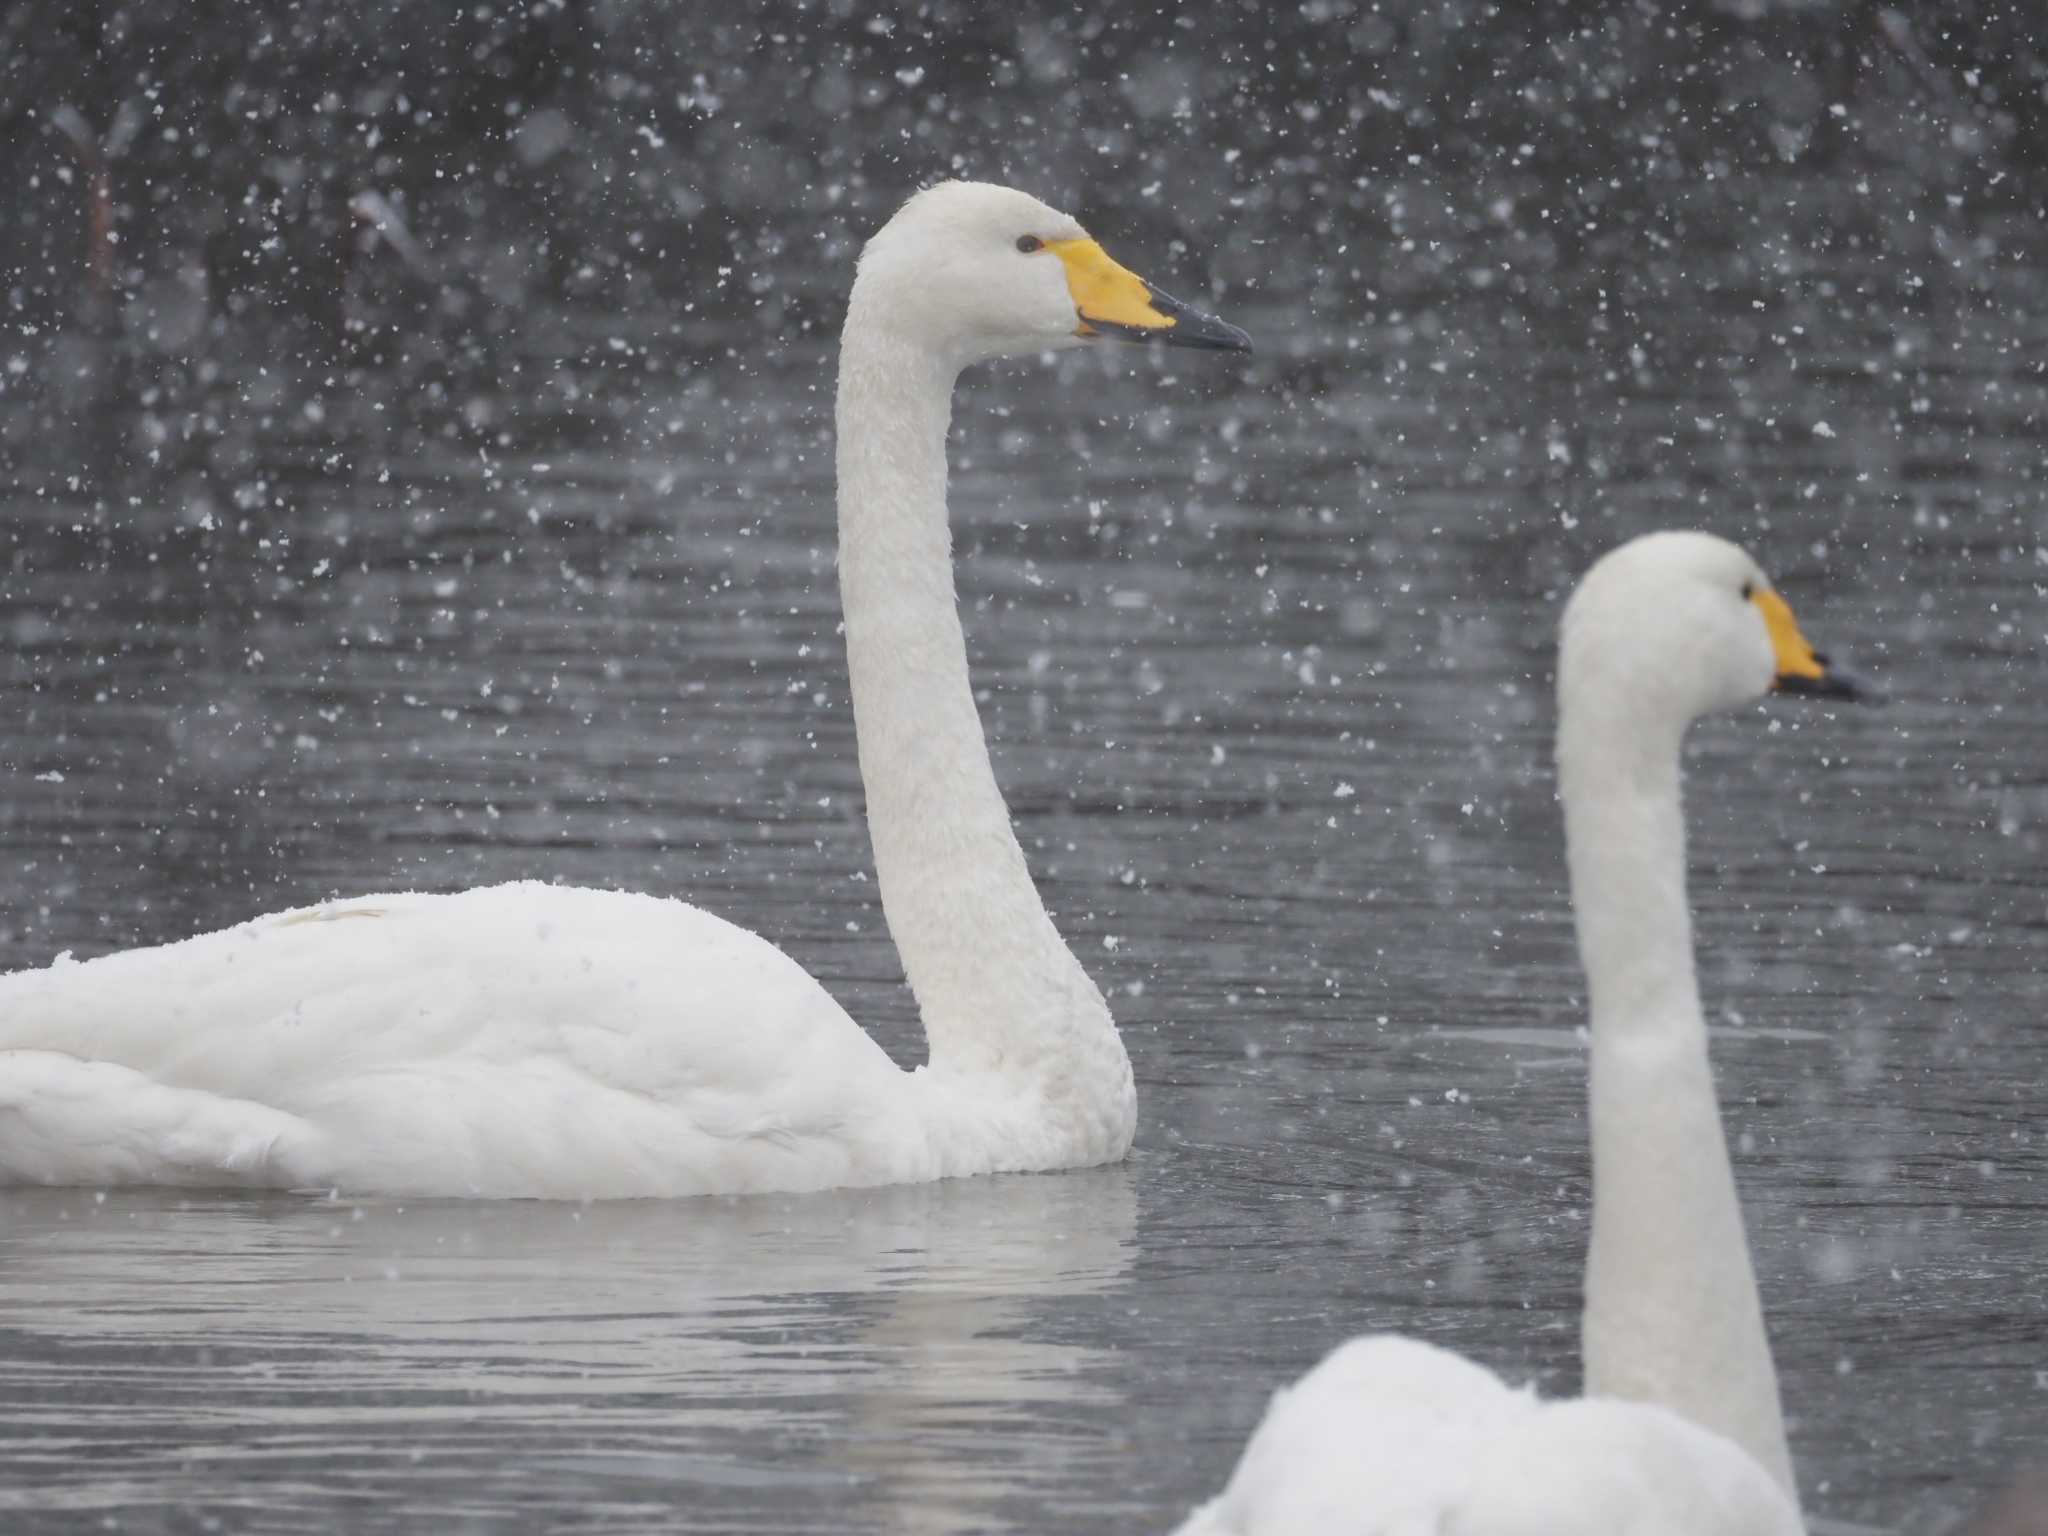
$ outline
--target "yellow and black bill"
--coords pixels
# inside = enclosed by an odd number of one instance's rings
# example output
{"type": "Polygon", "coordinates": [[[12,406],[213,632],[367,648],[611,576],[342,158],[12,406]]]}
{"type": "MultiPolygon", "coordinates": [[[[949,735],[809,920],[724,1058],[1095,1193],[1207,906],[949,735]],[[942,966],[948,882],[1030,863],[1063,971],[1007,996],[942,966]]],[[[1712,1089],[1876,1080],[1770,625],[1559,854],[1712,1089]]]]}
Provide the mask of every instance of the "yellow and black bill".
{"type": "Polygon", "coordinates": [[[1774,692],[1785,694],[1837,699],[1850,702],[1878,703],[1883,701],[1883,693],[1865,680],[1832,664],[1825,653],[1813,652],[1813,661],[1821,668],[1817,675],[1779,672],[1774,680],[1774,692]]]}
{"type": "Polygon", "coordinates": [[[1816,651],[1803,635],[1788,604],[1775,590],[1759,585],[1749,596],[1763,615],[1774,651],[1775,665],[1773,691],[1785,694],[1872,703],[1882,701],[1882,692],[1865,681],[1833,665],[1826,654],[1816,651]]]}
{"type": "Polygon", "coordinates": [[[1095,240],[1082,238],[1047,242],[1062,262],[1077,312],[1076,336],[1103,337],[1129,341],[1157,341],[1172,345],[1231,351],[1251,351],[1251,339],[1244,330],[1176,300],[1113,261],[1095,240]]]}

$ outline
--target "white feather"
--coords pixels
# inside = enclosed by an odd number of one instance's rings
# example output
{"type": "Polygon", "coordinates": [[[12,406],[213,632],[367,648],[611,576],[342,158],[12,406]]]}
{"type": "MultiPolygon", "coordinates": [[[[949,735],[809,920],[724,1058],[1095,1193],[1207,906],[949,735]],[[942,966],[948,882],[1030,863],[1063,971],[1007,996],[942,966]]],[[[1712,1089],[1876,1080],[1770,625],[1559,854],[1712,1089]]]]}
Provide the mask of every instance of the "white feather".
{"type": "Polygon", "coordinates": [[[955,375],[979,357],[1081,345],[1079,301],[1050,242],[1085,243],[1074,220],[1007,188],[951,182],[914,196],[863,252],[843,334],[838,409],[842,589],[859,749],[884,910],[918,1000],[931,1051],[926,1068],[901,1072],[811,977],[767,942],[680,901],[522,883],[449,895],[378,895],[271,917],[175,945],[0,977],[0,1182],[321,1185],[400,1194],[598,1197],[812,1189],[1113,1162],[1127,1152],[1136,1120],[1130,1066],[1104,1001],[1044,912],[996,786],[974,702],[954,594],[945,493],[945,440],[955,375]]]}
{"type": "Polygon", "coordinates": [[[1803,1529],[1773,1367],[1708,1064],[1687,907],[1678,746],[1699,713],[1760,695],[1774,677],[1773,641],[1752,595],[1768,585],[1746,553],[1706,534],[1658,534],[1634,541],[1601,560],[1583,581],[1566,614],[1559,664],[1559,758],[1573,898],[1592,1011],[1593,1224],[1583,1318],[1588,1396],[1547,1404],[1452,1353],[1402,1338],[1376,1337],[1347,1342],[1272,1402],[1223,1493],[1180,1527],[1183,1536],[1794,1536],[1803,1529]]]}

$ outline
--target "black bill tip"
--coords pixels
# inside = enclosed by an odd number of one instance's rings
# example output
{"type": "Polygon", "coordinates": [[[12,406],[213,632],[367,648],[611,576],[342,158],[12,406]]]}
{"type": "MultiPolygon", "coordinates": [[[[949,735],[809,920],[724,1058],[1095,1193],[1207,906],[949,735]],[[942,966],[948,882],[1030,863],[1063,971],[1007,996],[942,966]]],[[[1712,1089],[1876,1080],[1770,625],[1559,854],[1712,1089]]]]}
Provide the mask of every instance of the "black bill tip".
{"type": "Polygon", "coordinates": [[[1145,287],[1152,309],[1176,322],[1170,326],[1158,327],[1134,326],[1094,319],[1083,311],[1081,317],[1091,330],[1115,339],[1221,351],[1246,352],[1253,350],[1250,336],[1243,330],[1205,312],[1195,309],[1145,282],[1145,287]]]}
{"type": "Polygon", "coordinates": [[[1884,692],[1873,684],[1831,664],[1825,654],[1815,653],[1815,660],[1822,666],[1822,675],[1815,677],[1781,674],[1774,679],[1774,691],[1783,694],[1868,704],[1883,704],[1887,698],[1884,692]]]}

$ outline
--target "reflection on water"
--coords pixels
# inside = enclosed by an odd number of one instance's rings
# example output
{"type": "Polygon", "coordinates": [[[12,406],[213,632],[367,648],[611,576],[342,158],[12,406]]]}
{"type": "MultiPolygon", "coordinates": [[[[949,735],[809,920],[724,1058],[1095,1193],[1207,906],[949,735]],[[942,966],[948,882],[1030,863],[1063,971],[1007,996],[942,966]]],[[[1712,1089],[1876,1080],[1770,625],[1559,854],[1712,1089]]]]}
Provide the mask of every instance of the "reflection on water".
{"type": "Polygon", "coordinates": [[[321,1528],[320,1510],[402,1497],[388,1529],[456,1529],[512,1511],[566,1517],[593,1507],[653,1525],[672,1507],[737,1519],[766,1504],[782,1529],[822,1529],[843,1509],[883,1512],[894,1530],[994,1528],[1062,1493],[1076,1448],[1066,1417],[1116,1401],[1112,1357],[1071,1332],[1128,1290],[1136,1218],[1132,1171],[1122,1168],[1059,1178],[1003,1178],[837,1196],[588,1206],[181,1198],[145,1193],[15,1192],[0,1199],[0,1300],[6,1363],[0,1510],[119,1516],[122,1529],[192,1529],[180,1507],[281,1528],[321,1528]]]}
{"type": "MultiPolygon", "coordinates": [[[[1130,349],[972,375],[956,437],[954,496],[967,624],[1001,779],[1046,897],[1117,1008],[1141,1086],[1139,1154],[1125,1171],[793,1202],[581,1210],[28,1196],[8,1200],[0,1283],[0,1499],[15,1510],[119,1509],[128,1529],[188,1530],[179,1499],[251,1529],[408,1528],[399,1507],[483,1530],[549,1511],[605,1531],[663,1528],[680,1510],[741,1529],[1156,1529],[1215,1487],[1271,1387],[1359,1328],[1407,1328],[1560,1391],[1573,1388],[1586,1187],[1578,997],[1549,764],[1551,634],[1563,590],[1597,550],[1650,525],[1700,522],[1753,544],[1819,641],[1882,677],[1894,703],[1867,714],[1772,706],[1703,725],[1691,746],[1694,888],[1717,1063],[1810,1508],[1833,1520],[1933,1530],[2048,1439],[2039,1085],[2048,1075],[2048,810],[2038,336],[2020,345],[1949,300],[1862,294],[1852,315],[1811,275],[1738,281],[1617,330],[1544,326],[1463,289],[1304,328],[1296,305],[1230,306],[1265,349],[1234,371],[1130,349]]],[[[323,895],[531,876],[688,894],[788,947],[906,1062],[918,1043],[866,867],[833,581],[824,348],[805,340],[785,354],[647,356],[644,371],[533,367],[591,406],[580,426],[516,398],[483,402],[519,434],[478,452],[419,441],[368,397],[337,455],[280,434],[247,496],[179,481],[135,506],[22,494],[0,515],[0,966],[158,941],[323,895]]]]}

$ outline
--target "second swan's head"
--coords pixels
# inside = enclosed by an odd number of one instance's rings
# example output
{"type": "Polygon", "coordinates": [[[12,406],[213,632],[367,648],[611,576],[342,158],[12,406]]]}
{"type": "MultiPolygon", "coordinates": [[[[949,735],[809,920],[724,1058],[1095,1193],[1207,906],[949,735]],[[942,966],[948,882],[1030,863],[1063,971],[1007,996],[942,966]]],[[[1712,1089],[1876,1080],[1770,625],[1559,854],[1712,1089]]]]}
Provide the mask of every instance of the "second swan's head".
{"type": "Polygon", "coordinates": [[[1567,606],[1562,625],[1558,677],[1560,702],[1567,711],[1599,702],[1640,727],[1659,720],[1679,730],[1701,714],[1754,700],[1771,691],[1853,700],[1873,698],[1872,690],[1835,667],[1805,639],[1790,608],[1746,550],[1703,531],[1663,531],[1639,537],[1607,553],[1589,569],[1567,606]]]}
{"type": "Polygon", "coordinates": [[[1239,351],[1251,348],[1246,332],[1179,302],[1115,263],[1073,218],[1016,189],[956,180],[929,187],[911,197],[862,250],[854,288],[854,306],[868,325],[882,326],[957,362],[1058,349],[1107,338],[1239,351]]]}

